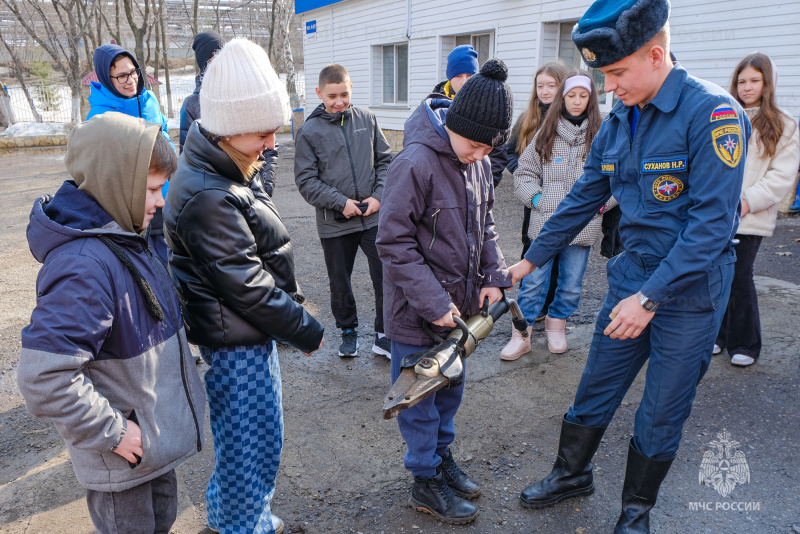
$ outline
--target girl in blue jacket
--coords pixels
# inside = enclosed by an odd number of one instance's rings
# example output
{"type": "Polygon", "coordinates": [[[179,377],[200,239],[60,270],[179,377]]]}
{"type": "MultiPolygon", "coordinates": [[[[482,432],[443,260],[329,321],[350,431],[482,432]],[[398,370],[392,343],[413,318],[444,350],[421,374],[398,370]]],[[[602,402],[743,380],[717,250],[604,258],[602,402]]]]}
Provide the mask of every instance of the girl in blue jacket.
{"type": "Polygon", "coordinates": [[[137,117],[143,118],[148,122],[162,125],[162,133],[169,140],[167,121],[153,92],[145,88],[145,75],[136,59],[130,52],[115,44],[109,44],[96,48],[93,57],[93,63],[98,82],[91,82],[91,92],[88,100],[91,107],[86,120],[111,110],[137,117]]]}

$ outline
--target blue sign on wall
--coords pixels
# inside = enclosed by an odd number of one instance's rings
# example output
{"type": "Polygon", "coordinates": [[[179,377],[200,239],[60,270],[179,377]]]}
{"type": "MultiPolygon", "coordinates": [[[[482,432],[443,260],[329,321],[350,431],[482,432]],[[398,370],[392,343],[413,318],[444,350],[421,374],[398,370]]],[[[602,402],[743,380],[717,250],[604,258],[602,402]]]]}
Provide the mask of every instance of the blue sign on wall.
{"type": "Polygon", "coordinates": [[[313,40],[316,38],[317,28],[316,19],[314,20],[306,21],[305,26],[305,31],[307,40],[313,40]]]}
{"type": "Polygon", "coordinates": [[[307,12],[311,10],[331,5],[343,1],[341,0],[295,0],[295,13],[298,14],[307,12]]]}

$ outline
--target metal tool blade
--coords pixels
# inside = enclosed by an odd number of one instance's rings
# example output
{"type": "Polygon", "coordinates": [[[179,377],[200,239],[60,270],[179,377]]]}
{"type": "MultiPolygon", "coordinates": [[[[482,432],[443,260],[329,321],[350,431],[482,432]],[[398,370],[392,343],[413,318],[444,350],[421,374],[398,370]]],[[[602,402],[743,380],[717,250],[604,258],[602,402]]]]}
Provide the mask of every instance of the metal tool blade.
{"type": "Polygon", "coordinates": [[[430,377],[415,374],[414,368],[405,368],[392,386],[384,401],[384,419],[390,419],[398,415],[402,410],[410,407],[448,385],[448,379],[441,375],[430,377]]]}

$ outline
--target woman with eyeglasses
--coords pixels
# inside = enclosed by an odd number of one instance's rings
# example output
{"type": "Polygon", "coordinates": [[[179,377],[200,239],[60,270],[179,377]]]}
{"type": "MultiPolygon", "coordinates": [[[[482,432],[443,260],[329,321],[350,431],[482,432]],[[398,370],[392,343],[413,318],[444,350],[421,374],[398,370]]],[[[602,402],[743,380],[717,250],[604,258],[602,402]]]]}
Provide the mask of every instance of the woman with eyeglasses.
{"type": "Polygon", "coordinates": [[[133,54],[115,44],[109,44],[96,48],[93,57],[94,67],[98,82],[91,82],[91,92],[88,100],[91,108],[86,120],[108,111],[115,111],[136,117],[144,118],[148,122],[161,124],[163,135],[169,140],[167,121],[153,92],[145,88],[144,74],[133,54]]]}
{"type": "MultiPolygon", "coordinates": [[[[133,54],[114,43],[98,47],[94,52],[93,61],[98,82],[91,82],[91,92],[88,100],[91,108],[87,116],[87,122],[94,116],[110,111],[114,111],[145,119],[149,123],[161,124],[163,134],[174,150],[175,148],[169,138],[167,121],[153,92],[145,88],[144,74],[133,54]]],[[[149,242],[153,250],[166,266],[168,262],[168,249],[163,233],[163,222],[162,209],[158,208],[155,216],[150,224],[149,242]]],[[[169,181],[162,187],[162,194],[166,199],[169,181]]]]}

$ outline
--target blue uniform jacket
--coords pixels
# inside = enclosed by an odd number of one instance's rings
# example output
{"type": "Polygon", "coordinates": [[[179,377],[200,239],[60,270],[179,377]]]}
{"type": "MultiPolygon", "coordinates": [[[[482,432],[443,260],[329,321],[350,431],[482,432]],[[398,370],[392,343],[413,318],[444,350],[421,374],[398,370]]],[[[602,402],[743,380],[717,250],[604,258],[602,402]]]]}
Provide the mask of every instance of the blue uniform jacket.
{"type": "Polygon", "coordinates": [[[594,141],[582,176],[548,222],[524,257],[534,265],[543,265],[568,244],[592,218],[613,193],[621,206],[620,237],[626,250],[661,260],[660,264],[640,290],[648,298],[659,303],[667,302],[708,272],[712,266],[736,261],[731,242],[738,225],[739,204],[750,124],[742,110],[732,97],[718,86],[692,77],[677,62],[656,96],[644,106],[634,136],[631,131],[630,116],[633,109],[619,102],[608,115],[594,141]]]}

